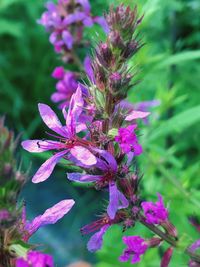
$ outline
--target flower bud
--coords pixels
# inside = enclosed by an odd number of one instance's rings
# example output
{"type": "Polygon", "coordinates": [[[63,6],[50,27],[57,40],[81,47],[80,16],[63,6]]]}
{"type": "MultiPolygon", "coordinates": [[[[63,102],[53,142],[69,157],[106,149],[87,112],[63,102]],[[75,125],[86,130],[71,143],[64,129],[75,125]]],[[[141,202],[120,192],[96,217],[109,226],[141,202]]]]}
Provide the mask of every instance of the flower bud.
{"type": "Polygon", "coordinates": [[[135,41],[137,40],[132,40],[126,47],[125,52],[124,50],[123,56],[126,60],[127,59],[133,56],[138,50],[141,46],[140,46],[139,42],[135,41]]]}
{"type": "Polygon", "coordinates": [[[121,85],[121,78],[122,78],[120,73],[116,72],[114,73],[112,73],[109,78],[109,87],[111,91],[111,92],[115,93],[116,91],[120,89],[121,85]]]}
{"type": "Polygon", "coordinates": [[[170,236],[177,238],[178,235],[177,230],[173,224],[168,220],[167,220],[163,222],[162,221],[161,225],[166,231],[170,236]]]}
{"type": "Polygon", "coordinates": [[[165,252],[162,259],[160,267],[168,267],[173,253],[173,248],[171,247],[169,247],[165,252]]]}
{"type": "Polygon", "coordinates": [[[110,32],[108,37],[110,42],[114,48],[120,48],[118,49],[122,50],[126,47],[125,46],[119,32],[115,31],[112,31],[110,32]]]}
{"type": "Polygon", "coordinates": [[[163,240],[161,238],[157,237],[154,237],[152,238],[147,241],[148,245],[149,248],[158,247],[163,240]]]}

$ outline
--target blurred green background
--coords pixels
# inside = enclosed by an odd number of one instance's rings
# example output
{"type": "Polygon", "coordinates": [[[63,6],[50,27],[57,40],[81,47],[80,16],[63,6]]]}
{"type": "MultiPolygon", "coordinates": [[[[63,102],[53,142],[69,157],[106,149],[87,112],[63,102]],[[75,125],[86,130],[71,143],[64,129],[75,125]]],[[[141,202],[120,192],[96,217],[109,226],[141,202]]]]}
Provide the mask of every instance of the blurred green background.
{"type": "MultiPolygon", "coordinates": [[[[176,225],[184,244],[200,237],[198,232],[188,223],[188,217],[192,215],[199,216],[200,204],[200,182],[199,178],[200,168],[199,160],[200,144],[199,140],[200,132],[200,10],[200,0],[125,0],[119,1],[97,0],[91,0],[93,14],[100,15],[108,9],[109,4],[122,2],[131,6],[138,4],[140,14],[145,14],[143,22],[140,28],[140,36],[144,39],[145,45],[134,59],[130,61],[130,66],[138,65],[141,83],[130,92],[129,98],[130,102],[137,102],[156,99],[160,101],[160,105],[152,110],[152,115],[148,125],[141,125],[141,139],[145,152],[139,159],[141,173],[144,174],[141,190],[143,198],[155,200],[155,193],[160,192],[164,197],[170,211],[170,218],[176,225]]],[[[50,75],[55,66],[60,65],[60,61],[55,54],[51,45],[48,41],[48,35],[36,21],[44,10],[44,0],[0,0],[0,115],[5,114],[7,125],[14,129],[17,134],[22,132],[22,139],[44,137],[45,128],[40,119],[37,108],[37,102],[49,103],[56,111],[57,107],[50,102],[50,96],[55,87],[55,82],[50,75]]],[[[105,204],[104,193],[99,193],[92,189],[75,187],[66,180],[66,169],[59,167],[48,181],[38,185],[28,183],[21,196],[26,199],[30,219],[63,198],[74,198],[77,206],[60,222],[55,226],[50,226],[40,230],[35,236],[33,242],[48,244],[48,250],[54,255],[59,267],[80,259],[94,263],[96,267],[125,267],[131,265],[121,263],[117,260],[124,247],[121,240],[122,233],[119,227],[114,227],[106,234],[103,249],[95,255],[88,253],[86,249],[86,238],[81,236],[79,228],[93,219],[101,212],[100,207],[105,204]]],[[[19,156],[23,155],[22,162],[25,169],[31,168],[32,175],[45,159],[23,151],[19,148],[19,156]]],[[[144,267],[158,267],[163,251],[163,247],[158,250],[151,250],[147,252],[139,266],[144,267]]],[[[170,267],[186,266],[188,256],[182,255],[177,250],[173,257],[170,267]]],[[[135,235],[139,233],[144,237],[151,236],[143,227],[136,225],[135,229],[129,230],[127,234],[135,235]]],[[[86,38],[95,43],[94,34],[99,28],[87,30],[86,38]]]]}

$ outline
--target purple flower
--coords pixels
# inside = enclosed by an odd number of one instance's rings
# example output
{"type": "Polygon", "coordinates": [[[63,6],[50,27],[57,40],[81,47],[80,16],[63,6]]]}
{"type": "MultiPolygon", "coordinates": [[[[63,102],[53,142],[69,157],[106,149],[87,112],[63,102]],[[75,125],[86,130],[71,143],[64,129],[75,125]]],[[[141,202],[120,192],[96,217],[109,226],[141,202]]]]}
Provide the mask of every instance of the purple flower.
{"type": "Polygon", "coordinates": [[[59,0],[57,4],[55,4],[52,2],[48,2],[46,6],[47,10],[42,15],[40,20],[38,20],[38,23],[44,26],[49,33],[50,31],[50,36],[49,40],[54,46],[56,52],[59,53],[63,52],[68,52],[72,49],[74,44],[79,44],[81,40],[84,27],[89,27],[93,26],[94,22],[95,22],[102,26],[104,30],[107,30],[108,28],[104,18],[98,17],[92,17],[90,13],[91,8],[88,0],[76,0],[72,6],[71,1],[59,0]]]}
{"type": "Polygon", "coordinates": [[[107,208],[107,212],[110,218],[114,220],[116,213],[119,209],[127,208],[129,204],[128,200],[125,197],[118,189],[115,181],[115,177],[117,172],[117,163],[115,159],[109,152],[97,149],[93,149],[99,154],[99,158],[97,158],[97,162],[94,166],[99,170],[101,174],[94,174],[96,175],[77,173],[68,173],[68,179],[72,181],[85,182],[95,182],[95,183],[98,188],[102,188],[106,186],[110,187],[109,188],[109,204],[107,208]]]}
{"type": "Polygon", "coordinates": [[[52,207],[46,210],[43,214],[38,216],[31,221],[32,222],[26,221],[25,215],[23,212],[22,225],[22,230],[24,233],[24,237],[22,238],[27,241],[39,228],[49,224],[54,224],[70,211],[74,204],[75,204],[74,200],[70,199],[66,199],[68,200],[63,200],[58,203],[52,207]]]}
{"type": "Polygon", "coordinates": [[[18,258],[16,261],[16,267],[50,267],[54,267],[53,259],[51,255],[40,253],[42,252],[36,251],[29,251],[27,255],[26,259],[22,258],[18,258]]]}
{"type": "Polygon", "coordinates": [[[78,120],[82,112],[83,103],[82,94],[80,87],[78,87],[76,93],[73,94],[69,105],[68,114],[63,108],[63,114],[66,121],[66,126],[63,126],[54,112],[48,105],[43,104],[39,104],[39,108],[40,114],[44,122],[50,129],[56,133],[56,135],[49,134],[59,139],[58,141],[46,140],[27,140],[21,143],[24,149],[30,152],[40,153],[46,151],[52,150],[56,152],[55,154],[46,161],[41,166],[34,176],[32,180],[35,184],[36,183],[42,182],[49,178],[54,169],[55,165],[59,162],[61,158],[66,157],[70,153],[78,161],[88,166],[94,165],[97,161],[95,157],[88,148],[92,145],[88,141],[77,137],[76,133],[81,129],[80,124],[78,124],[78,120]]]}
{"type": "Polygon", "coordinates": [[[142,152],[142,148],[138,141],[136,134],[135,135],[134,131],[138,125],[135,124],[131,125],[130,125],[125,128],[121,128],[118,130],[118,134],[119,135],[115,136],[115,141],[119,143],[120,147],[124,153],[134,152],[134,155],[140,155],[142,152]]]}
{"type": "Polygon", "coordinates": [[[55,103],[60,103],[59,106],[59,108],[68,107],[69,105],[70,100],[73,94],[75,93],[78,86],[77,77],[73,72],[67,71],[65,72],[63,68],[61,67],[57,67],[52,74],[53,77],[59,80],[56,85],[56,88],[57,92],[53,93],[51,97],[51,100],[55,103]]]}
{"type": "Polygon", "coordinates": [[[145,253],[148,247],[148,246],[144,239],[139,236],[125,236],[127,237],[123,237],[123,241],[127,246],[123,253],[120,257],[119,260],[122,262],[127,262],[130,258],[132,264],[136,263],[140,261],[140,256],[145,253]]]}
{"type": "Polygon", "coordinates": [[[158,197],[159,201],[155,203],[151,202],[142,202],[141,205],[143,209],[146,220],[147,223],[152,224],[160,224],[168,219],[168,210],[165,208],[162,197],[158,192],[158,197]]]}

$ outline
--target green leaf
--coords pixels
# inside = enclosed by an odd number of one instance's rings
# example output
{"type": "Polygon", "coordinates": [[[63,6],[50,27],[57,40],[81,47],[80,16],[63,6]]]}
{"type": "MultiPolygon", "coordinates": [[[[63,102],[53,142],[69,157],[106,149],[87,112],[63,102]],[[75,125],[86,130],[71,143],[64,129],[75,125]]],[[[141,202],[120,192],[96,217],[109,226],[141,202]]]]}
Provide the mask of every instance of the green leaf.
{"type": "Polygon", "coordinates": [[[198,51],[192,51],[182,52],[168,57],[162,62],[155,67],[160,68],[161,68],[176,64],[180,64],[185,62],[186,61],[190,61],[195,60],[200,58],[200,50],[196,50],[198,51]]]}
{"type": "Polygon", "coordinates": [[[0,35],[6,34],[10,35],[14,37],[21,37],[23,33],[23,28],[21,23],[15,21],[11,21],[4,19],[0,19],[0,35]]]}
{"type": "Polygon", "coordinates": [[[166,136],[175,132],[178,133],[179,133],[183,131],[192,125],[196,123],[200,120],[200,105],[197,106],[189,109],[189,110],[182,112],[179,114],[173,117],[167,121],[161,123],[161,124],[156,130],[155,128],[153,132],[148,138],[148,142],[151,141],[155,140],[160,137],[166,136]]]}

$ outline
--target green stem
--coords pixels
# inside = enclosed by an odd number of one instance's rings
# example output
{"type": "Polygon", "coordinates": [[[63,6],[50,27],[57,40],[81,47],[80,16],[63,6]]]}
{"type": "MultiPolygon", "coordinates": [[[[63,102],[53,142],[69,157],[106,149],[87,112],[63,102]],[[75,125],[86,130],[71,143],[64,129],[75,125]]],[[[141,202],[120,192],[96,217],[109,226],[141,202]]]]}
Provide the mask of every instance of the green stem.
{"type": "MultiPolygon", "coordinates": [[[[173,247],[178,247],[178,242],[167,234],[160,230],[159,228],[152,224],[148,224],[145,220],[145,218],[141,216],[139,219],[140,222],[150,230],[154,233],[160,237],[173,247]]],[[[185,253],[193,260],[198,263],[200,263],[200,255],[199,255],[196,253],[191,251],[189,247],[185,249],[184,252],[185,253]]]]}

